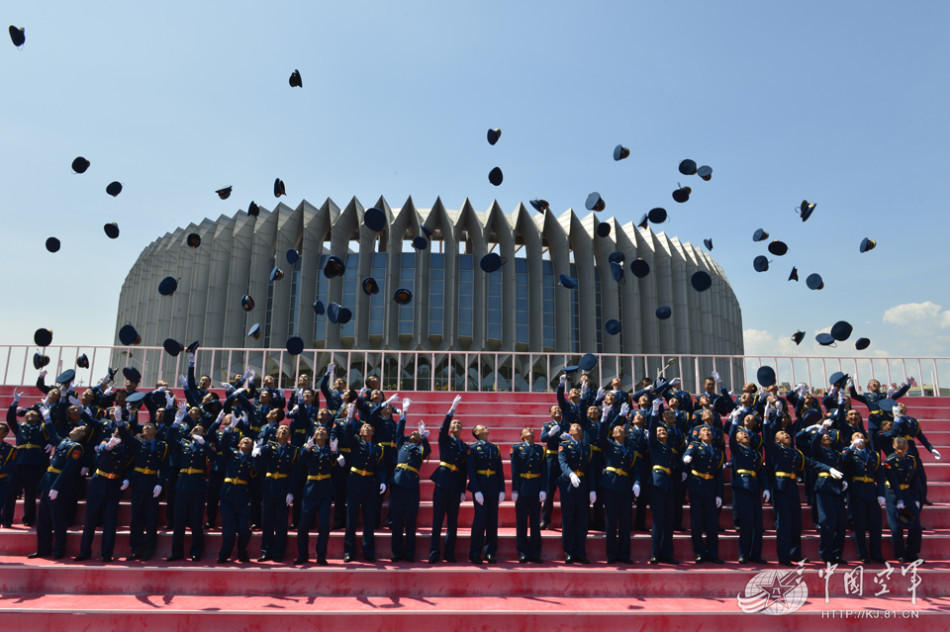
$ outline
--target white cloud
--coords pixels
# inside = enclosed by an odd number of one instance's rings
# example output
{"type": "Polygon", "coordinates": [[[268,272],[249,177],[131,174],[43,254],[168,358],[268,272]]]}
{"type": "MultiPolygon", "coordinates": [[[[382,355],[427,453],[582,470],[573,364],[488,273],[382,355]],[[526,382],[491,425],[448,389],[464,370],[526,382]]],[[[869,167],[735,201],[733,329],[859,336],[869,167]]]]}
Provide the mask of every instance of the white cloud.
{"type": "Polygon", "coordinates": [[[950,328],[950,310],[942,310],[942,306],[930,301],[925,301],[918,303],[908,303],[897,305],[886,310],[883,315],[883,322],[904,327],[941,328],[950,328]]]}
{"type": "MultiPolygon", "coordinates": [[[[796,345],[790,336],[781,336],[773,334],[767,330],[751,329],[744,329],[743,334],[745,355],[754,356],[800,356],[833,357],[863,355],[847,343],[840,343],[836,346],[823,346],[817,343],[814,337],[817,333],[831,330],[829,326],[812,332],[808,332],[800,345],[796,345]]],[[[890,353],[883,349],[874,349],[870,352],[876,357],[890,357],[890,353]]]]}

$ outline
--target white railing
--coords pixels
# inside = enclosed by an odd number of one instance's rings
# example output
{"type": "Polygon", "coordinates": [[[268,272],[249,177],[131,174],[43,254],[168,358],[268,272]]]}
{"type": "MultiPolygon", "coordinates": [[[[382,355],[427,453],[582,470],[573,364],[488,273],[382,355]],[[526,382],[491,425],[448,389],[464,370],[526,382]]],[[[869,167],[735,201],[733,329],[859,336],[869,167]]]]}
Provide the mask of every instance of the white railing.
{"type": "MultiPolygon", "coordinates": [[[[382,350],[314,349],[293,357],[283,349],[199,348],[196,358],[196,373],[211,375],[216,386],[230,375],[251,367],[259,374],[272,374],[280,387],[290,387],[301,373],[320,376],[331,359],[337,364],[337,375],[346,375],[350,385],[361,384],[367,375],[378,376],[384,390],[419,390],[549,392],[555,387],[561,367],[578,363],[581,354],[519,352],[413,351],[382,350]]],[[[941,375],[950,377],[950,358],[896,357],[721,356],[682,354],[600,354],[591,375],[596,383],[619,375],[628,389],[643,376],[654,377],[669,360],[676,361],[666,372],[667,377],[682,376],[685,389],[698,393],[705,377],[715,370],[720,373],[727,387],[736,390],[745,382],[754,382],[757,369],[764,364],[774,367],[781,385],[804,382],[819,388],[826,386],[828,375],[839,370],[850,374],[860,389],[873,377],[888,385],[902,383],[907,376],[917,378],[912,394],[927,396],[950,395],[950,388],[941,391],[941,375]]],[[[32,357],[36,351],[50,356],[47,380],[50,384],[63,369],[76,368],[76,359],[84,353],[89,361],[89,370],[77,368],[77,386],[95,383],[111,367],[135,366],[143,375],[143,386],[152,386],[159,378],[174,386],[187,369],[186,353],[172,357],[160,347],[57,346],[44,349],[21,345],[0,346],[1,385],[33,384],[40,372],[33,367],[32,357]]]]}

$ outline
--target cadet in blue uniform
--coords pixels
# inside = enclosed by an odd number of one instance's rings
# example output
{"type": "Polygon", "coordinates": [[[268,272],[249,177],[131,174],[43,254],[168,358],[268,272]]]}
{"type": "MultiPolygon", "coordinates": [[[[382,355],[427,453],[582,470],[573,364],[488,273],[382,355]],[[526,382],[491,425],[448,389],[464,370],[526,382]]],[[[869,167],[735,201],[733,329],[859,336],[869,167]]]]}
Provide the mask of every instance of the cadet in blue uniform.
{"type": "MultiPolygon", "coordinates": [[[[383,456],[384,481],[389,489],[391,487],[396,463],[396,424],[392,418],[393,410],[391,404],[398,398],[398,394],[394,394],[381,403],[370,407],[368,414],[365,418],[361,417],[373,427],[374,431],[373,437],[377,445],[381,448],[383,456]]],[[[377,528],[381,525],[383,494],[379,494],[377,498],[377,528]]],[[[386,527],[391,526],[391,495],[390,497],[390,506],[387,514],[386,527]]]]}
{"type": "MultiPolygon", "coordinates": [[[[590,467],[597,473],[599,478],[604,466],[602,448],[599,440],[602,414],[601,409],[594,405],[590,405],[580,423],[584,431],[584,443],[588,445],[591,451],[591,462],[590,467]]],[[[603,499],[599,497],[591,506],[589,524],[589,528],[595,530],[604,530],[605,524],[603,499]]]]}
{"type": "Polygon", "coordinates": [[[801,540],[801,500],[797,482],[805,470],[806,457],[801,451],[793,447],[791,435],[785,429],[779,429],[774,436],[774,448],[766,452],[766,464],[770,478],[771,500],[775,514],[776,538],[776,550],[779,563],[786,566],[791,566],[802,559],[801,540]]]}
{"type": "Polygon", "coordinates": [[[922,496],[921,501],[924,505],[932,504],[927,497],[927,484],[926,471],[920,459],[916,444],[919,440],[927,450],[931,452],[935,460],[939,461],[941,457],[940,453],[933,447],[921,429],[919,421],[915,418],[907,415],[905,403],[900,403],[893,409],[894,423],[894,432],[896,436],[903,436],[908,442],[908,453],[918,459],[921,464],[919,475],[921,483],[922,496]]]}
{"type": "Polygon", "coordinates": [[[317,426],[312,437],[301,450],[300,457],[305,476],[300,520],[298,524],[297,545],[298,555],[294,564],[306,564],[309,560],[309,534],[315,520],[319,520],[316,552],[317,564],[327,565],[327,550],[329,538],[331,505],[334,492],[331,479],[334,471],[340,469],[337,462],[338,452],[338,439],[329,440],[329,433],[327,427],[317,426]]]}
{"type": "Polygon", "coordinates": [[[37,550],[27,557],[33,558],[50,555],[51,551],[55,560],[65,556],[68,521],[67,510],[75,481],[78,476],[83,452],[82,443],[88,431],[87,426],[78,426],[70,431],[68,437],[60,439],[50,422],[45,425],[47,435],[57,444],[50,460],[50,464],[39,485],[40,503],[36,524],[37,550]]]}
{"type": "Polygon", "coordinates": [[[439,435],[439,466],[430,478],[435,484],[433,495],[433,523],[430,541],[429,563],[436,563],[443,557],[441,537],[443,521],[447,524],[444,546],[444,557],[446,561],[455,562],[455,548],[459,507],[465,497],[466,465],[467,445],[460,437],[462,426],[460,421],[454,419],[454,413],[461,400],[461,395],[456,395],[443,421],[439,435]]]}
{"type": "Polygon", "coordinates": [[[364,559],[368,561],[375,561],[375,530],[377,522],[378,499],[387,489],[385,468],[382,448],[373,440],[374,436],[373,426],[368,423],[361,423],[354,417],[355,405],[349,405],[348,418],[345,434],[350,452],[345,455],[341,454],[338,458],[340,465],[348,468],[347,493],[347,521],[344,539],[344,562],[352,562],[356,547],[356,529],[362,512],[362,544],[364,559]]]}
{"type": "Polygon", "coordinates": [[[586,553],[586,540],[588,527],[589,507],[596,499],[597,476],[590,468],[590,448],[583,441],[583,429],[579,423],[571,423],[567,437],[563,436],[558,451],[558,459],[560,470],[559,482],[561,503],[562,525],[562,543],[567,563],[589,563],[586,553]]]}
{"type": "Polygon", "coordinates": [[[690,467],[688,482],[692,541],[695,557],[697,563],[707,562],[722,563],[718,553],[718,526],[717,511],[722,505],[722,485],[721,473],[724,457],[722,452],[712,444],[713,436],[711,427],[703,426],[698,433],[699,441],[692,442],[687,448],[682,462],[690,467]]]}
{"type": "Polygon", "coordinates": [[[187,426],[179,426],[182,436],[177,437],[177,452],[179,456],[179,474],[176,484],[174,523],[171,552],[168,561],[182,559],[184,552],[184,535],[186,525],[190,527],[192,535],[190,553],[190,558],[194,561],[199,561],[203,555],[205,495],[207,486],[206,475],[208,464],[215,455],[214,449],[204,439],[204,426],[196,425],[186,434],[187,426]]]}
{"type": "Polygon", "coordinates": [[[423,423],[408,435],[404,434],[411,400],[405,399],[396,432],[398,455],[391,490],[390,505],[392,529],[392,561],[415,561],[416,535],[416,525],[420,500],[419,490],[420,480],[419,471],[431,452],[428,440],[428,431],[423,423]]]}
{"type": "Polygon", "coordinates": [[[884,474],[879,453],[871,450],[863,432],[858,431],[851,434],[851,445],[842,452],[842,465],[848,484],[848,509],[852,519],[852,527],[859,558],[865,563],[872,559],[877,562],[884,562],[881,550],[881,533],[882,529],[881,510],[885,505],[884,474]]]}
{"type": "Polygon", "coordinates": [[[333,389],[330,388],[329,381],[333,375],[335,370],[335,364],[331,362],[328,366],[324,375],[320,380],[319,387],[326,401],[326,407],[332,416],[337,416],[343,403],[343,398],[346,391],[346,380],[342,377],[338,378],[334,380],[333,389]]]}
{"type": "Polygon", "coordinates": [[[560,475],[560,469],[557,458],[560,436],[567,431],[568,425],[564,423],[561,408],[557,405],[552,405],[550,409],[550,420],[543,425],[541,433],[541,440],[545,448],[545,462],[544,466],[546,477],[545,497],[543,501],[540,528],[545,530],[551,523],[554,501],[554,493],[557,488],[557,482],[560,475]]]}
{"type": "Polygon", "coordinates": [[[913,378],[907,378],[900,388],[889,396],[878,380],[872,379],[868,382],[867,391],[863,394],[858,394],[850,377],[847,383],[852,400],[863,403],[869,410],[867,422],[868,435],[871,439],[871,445],[872,449],[880,450],[884,447],[876,445],[876,436],[882,420],[888,411],[883,411],[880,406],[880,402],[887,398],[897,400],[906,394],[911,385],[913,378]]]}
{"type": "Polygon", "coordinates": [[[4,441],[11,430],[6,422],[0,422],[0,512],[2,516],[1,525],[9,529],[12,524],[12,512],[8,513],[6,509],[11,498],[14,494],[15,459],[16,447],[4,441]]]}
{"type": "Polygon", "coordinates": [[[132,490],[130,536],[131,559],[148,560],[154,555],[157,544],[158,499],[166,480],[168,463],[169,447],[165,442],[157,438],[157,429],[154,423],[148,421],[143,428],[142,436],[133,438],[129,434],[126,438],[130,444],[130,453],[132,460],[131,476],[124,480],[122,486],[123,491],[131,481],[132,490]]]}
{"type": "Polygon", "coordinates": [[[819,552],[823,562],[841,563],[846,523],[844,494],[848,484],[842,480],[841,455],[833,446],[832,429],[825,427],[819,433],[811,448],[812,459],[809,463],[817,472],[815,492],[820,537],[819,552]]]}
{"type": "Polygon", "coordinates": [[[117,513],[121,493],[120,488],[128,455],[126,442],[122,441],[122,433],[116,427],[111,436],[94,447],[96,468],[88,486],[83,532],[79,555],[73,558],[76,562],[90,559],[92,544],[96,526],[101,522],[102,526],[101,554],[104,562],[112,561],[117,527],[117,513]]]}
{"type": "Polygon", "coordinates": [[[534,430],[528,426],[521,430],[521,442],[513,446],[510,456],[512,483],[512,498],[515,503],[516,521],[516,545],[519,555],[519,563],[532,562],[541,562],[540,504],[545,502],[547,485],[545,466],[545,447],[541,444],[535,443],[534,430]]]}
{"type": "Polygon", "coordinates": [[[291,434],[288,426],[280,426],[276,433],[276,442],[253,447],[252,456],[261,460],[255,467],[256,472],[265,473],[262,488],[262,537],[260,562],[271,560],[282,561],[286,550],[287,537],[288,509],[294,502],[294,490],[297,489],[300,472],[297,447],[291,444],[291,434]]]}
{"type": "Polygon", "coordinates": [[[643,487],[652,487],[652,527],[650,564],[666,563],[677,564],[673,556],[674,504],[676,500],[672,493],[674,476],[678,476],[679,466],[681,459],[677,454],[666,426],[660,423],[656,417],[651,417],[651,426],[648,431],[649,460],[637,457],[637,463],[642,460],[653,464],[649,469],[634,467],[636,477],[632,492],[637,497],[643,494],[643,487]]]}
{"type": "Polygon", "coordinates": [[[764,563],[762,556],[762,538],[763,532],[762,501],[769,501],[771,493],[768,488],[768,481],[763,472],[761,451],[752,446],[749,429],[737,428],[733,433],[735,444],[731,449],[731,481],[739,531],[739,542],[738,561],[741,565],[747,562],[764,563]]]}
{"type": "Polygon", "coordinates": [[[603,500],[605,509],[605,542],[607,563],[632,564],[630,557],[631,506],[633,488],[631,476],[637,456],[626,445],[626,434],[623,425],[618,425],[613,427],[608,438],[607,431],[607,423],[603,422],[599,438],[603,456],[603,466],[600,478],[600,496],[603,500]]]}
{"type": "Polygon", "coordinates": [[[236,429],[238,420],[232,414],[223,419],[228,425],[220,436],[218,449],[227,459],[220,496],[220,506],[222,518],[222,538],[217,561],[221,563],[227,563],[231,555],[237,534],[237,552],[239,561],[247,563],[249,559],[247,548],[250,537],[249,521],[250,513],[250,504],[249,483],[257,474],[252,454],[253,444],[252,438],[246,436],[241,438],[236,449],[232,446],[238,433],[236,429]]]}
{"type": "Polygon", "coordinates": [[[907,440],[903,437],[894,437],[893,442],[894,452],[884,461],[884,468],[886,479],[886,502],[888,521],[891,533],[893,555],[902,563],[915,561],[919,557],[922,535],[922,530],[919,519],[921,504],[920,463],[918,459],[908,453],[907,440]],[[907,536],[905,541],[904,534],[905,527],[907,531],[907,536]]]}
{"type": "Polygon", "coordinates": [[[38,485],[46,470],[49,461],[45,449],[50,442],[39,411],[35,409],[27,409],[22,422],[17,421],[17,409],[21,393],[15,390],[12,402],[7,413],[7,422],[16,437],[17,453],[15,459],[16,471],[13,497],[23,491],[24,505],[22,522],[23,526],[34,526],[36,515],[36,504],[38,485]]]}
{"type": "Polygon", "coordinates": [[[498,514],[499,504],[505,499],[505,478],[500,451],[496,445],[488,441],[489,431],[484,425],[479,424],[473,428],[472,433],[477,441],[469,446],[467,458],[468,488],[473,494],[474,512],[470,544],[469,559],[473,564],[480,564],[484,561],[491,563],[496,562],[497,546],[498,514]]]}

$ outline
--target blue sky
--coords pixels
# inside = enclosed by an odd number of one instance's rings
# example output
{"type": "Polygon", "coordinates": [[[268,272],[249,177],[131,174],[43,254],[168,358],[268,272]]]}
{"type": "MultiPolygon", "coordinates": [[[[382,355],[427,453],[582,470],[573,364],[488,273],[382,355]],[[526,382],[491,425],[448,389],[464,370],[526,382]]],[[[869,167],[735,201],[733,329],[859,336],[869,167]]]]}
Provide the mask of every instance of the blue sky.
{"type": "MultiPolygon", "coordinates": [[[[666,206],[671,220],[658,228],[698,245],[708,236],[741,304],[748,353],[815,353],[814,334],[845,318],[873,342],[866,355],[950,355],[950,294],[948,290],[946,173],[950,172],[950,105],[947,91],[950,5],[942,2],[691,2],[227,2],[5,2],[0,21],[26,27],[27,42],[19,51],[5,38],[0,48],[0,166],[5,238],[0,258],[8,282],[0,313],[4,344],[29,344],[37,326],[53,328],[56,344],[110,344],[118,296],[126,272],[147,243],[176,227],[244,209],[251,200],[272,209],[274,177],[286,181],[287,203],[386,199],[396,207],[411,195],[417,206],[429,207],[438,195],[452,209],[469,197],[476,208],[487,208],[495,198],[507,212],[534,197],[546,197],[558,213],[571,207],[583,214],[586,194],[597,189],[607,201],[606,215],[633,221],[654,206],[666,206]],[[752,271],[752,258],[766,250],[750,238],[759,226],[791,246],[766,274],[752,271]],[[792,265],[824,276],[826,287],[819,293],[785,280],[792,265]],[[688,156],[715,168],[709,183],[677,174],[676,165],[688,156]],[[678,180],[695,188],[690,202],[680,206],[669,197],[678,180]],[[804,225],[792,209],[804,198],[818,202],[816,213],[804,225]],[[85,175],[74,175],[68,165],[80,153],[93,163],[85,175]],[[101,232],[104,222],[117,220],[123,234],[113,242],[101,232]],[[501,187],[490,186],[486,173],[498,164],[506,175],[501,187]],[[617,142],[630,147],[631,157],[616,164],[610,154],[617,142]],[[62,251],[49,255],[42,245],[50,234],[63,240],[62,251]],[[484,139],[487,127],[502,127],[502,139],[492,148],[484,139]],[[290,89],[287,78],[295,67],[303,73],[304,89],[290,89]],[[878,240],[877,250],[859,255],[857,244],[866,236],[878,240]],[[800,348],[786,339],[798,328],[809,332],[800,348]],[[104,190],[113,179],[126,187],[114,200],[104,190]],[[232,198],[221,202],[213,190],[233,184],[232,198]]],[[[853,354],[851,342],[826,352],[853,354]]]]}

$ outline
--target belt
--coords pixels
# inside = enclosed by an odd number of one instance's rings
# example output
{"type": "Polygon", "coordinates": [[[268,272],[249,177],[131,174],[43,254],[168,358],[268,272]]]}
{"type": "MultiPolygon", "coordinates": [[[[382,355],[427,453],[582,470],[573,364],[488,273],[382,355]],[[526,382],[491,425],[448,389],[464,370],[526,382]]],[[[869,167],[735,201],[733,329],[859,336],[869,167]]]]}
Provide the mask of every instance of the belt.
{"type": "Polygon", "coordinates": [[[553,450],[547,449],[545,451],[546,456],[555,456],[558,454],[557,450],[553,450]]]}
{"type": "Polygon", "coordinates": [[[583,471],[579,470],[573,470],[573,473],[577,475],[578,477],[582,477],[586,474],[583,471]]]}
{"type": "Polygon", "coordinates": [[[628,476],[627,472],[620,468],[612,467],[605,467],[605,471],[613,473],[620,476],[628,476]]]}
{"type": "Polygon", "coordinates": [[[599,446],[591,445],[591,450],[594,451],[600,452],[603,450],[599,446]]]}
{"type": "Polygon", "coordinates": [[[904,435],[903,438],[908,441],[912,441],[916,438],[914,436],[910,435],[904,435]]]}
{"type": "Polygon", "coordinates": [[[288,478],[289,474],[274,472],[266,472],[266,478],[281,479],[288,478]]]}
{"type": "MultiPolygon", "coordinates": [[[[910,484],[899,484],[899,489],[902,491],[906,490],[910,488],[910,484]]],[[[888,487],[892,487],[889,481],[885,481],[885,483],[888,487]]]]}
{"type": "Polygon", "coordinates": [[[188,467],[190,468],[184,468],[179,471],[180,474],[204,474],[205,470],[201,468],[194,468],[188,467]]]}
{"type": "Polygon", "coordinates": [[[227,484],[238,485],[247,485],[249,481],[243,480],[245,479],[226,477],[223,482],[227,484]]]}
{"type": "Polygon", "coordinates": [[[392,448],[395,448],[396,446],[395,442],[391,441],[387,442],[379,442],[379,445],[392,448]]]}
{"type": "Polygon", "coordinates": [[[774,473],[776,477],[784,478],[788,478],[792,480],[796,480],[798,476],[794,473],[781,471],[777,471],[774,473]]]}
{"type": "Polygon", "coordinates": [[[667,475],[671,475],[671,468],[664,466],[656,464],[652,466],[652,470],[656,471],[657,470],[665,472],[667,475]]]}
{"type": "Polygon", "coordinates": [[[95,472],[95,476],[103,477],[112,480],[118,479],[120,474],[116,473],[112,473],[106,472],[98,468],[95,472]]]}
{"type": "Polygon", "coordinates": [[[636,458],[644,458],[644,456],[642,453],[638,451],[634,451],[633,455],[634,454],[636,458]]]}
{"type": "Polygon", "coordinates": [[[0,473],[0,479],[6,478],[9,475],[6,473],[0,473]]]}
{"type": "Polygon", "coordinates": [[[303,434],[306,433],[307,429],[299,428],[295,429],[294,430],[294,434],[299,433],[303,434]]]}
{"type": "Polygon", "coordinates": [[[821,478],[822,477],[830,477],[830,473],[828,472],[819,472],[817,476],[821,478]]]}
{"type": "Polygon", "coordinates": [[[47,470],[47,472],[48,472],[56,474],[60,474],[63,470],[59,469],[49,466],[47,470]]]}
{"type": "Polygon", "coordinates": [[[357,467],[351,467],[350,470],[351,473],[355,473],[362,476],[366,477],[370,476],[374,476],[374,472],[369,471],[356,468],[357,467]]]}
{"type": "Polygon", "coordinates": [[[865,476],[854,476],[850,478],[853,482],[875,483],[875,479],[871,477],[865,476]]]}
{"type": "Polygon", "coordinates": [[[417,474],[419,473],[419,469],[412,466],[407,463],[398,463],[396,466],[397,468],[411,471],[417,474]]]}
{"type": "Polygon", "coordinates": [[[17,449],[41,449],[44,447],[41,445],[29,443],[25,443],[27,444],[17,445],[17,449]]]}
{"type": "Polygon", "coordinates": [[[444,467],[452,471],[457,471],[459,470],[458,466],[447,462],[441,461],[440,461],[439,465],[440,467],[444,467]]]}
{"type": "Polygon", "coordinates": [[[307,478],[308,481],[317,481],[326,480],[331,478],[331,474],[319,474],[315,475],[308,475],[307,478]]]}
{"type": "Polygon", "coordinates": [[[498,473],[494,470],[490,469],[483,469],[481,470],[476,470],[475,474],[486,476],[492,476],[498,473]]]}
{"type": "Polygon", "coordinates": [[[707,480],[712,480],[716,477],[712,474],[705,473],[692,469],[691,474],[700,478],[707,480]]]}
{"type": "Polygon", "coordinates": [[[146,468],[140,467],[136,467],[133,471],[146,475],[156,475],[158,471],[153,469],[146,468]]]}
{"type": "Polygon", "coordinates": [[[530,473],[521,473],[519,474],[520,478],[527,479],[534,479],[542,477],[540,473],[532,473],[528,472],[530,473]]]}
{"type": "Polygon", "coordinates": [[[757,477],[757,473],[755,471],[746,469],[737,469],[735,474],[742,475],[749,475],[753,477],[757,477]]]}
{"type": "Polygon", "coordinates": [[[338,452],[347,453],[351,452],[351,448],[340,448],[338,452]]]}

